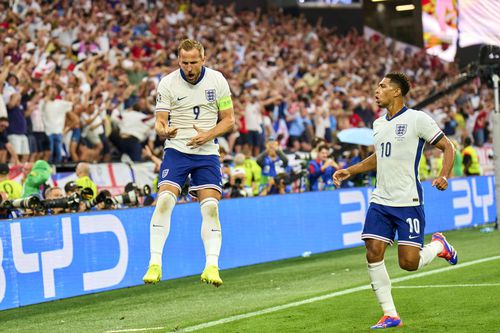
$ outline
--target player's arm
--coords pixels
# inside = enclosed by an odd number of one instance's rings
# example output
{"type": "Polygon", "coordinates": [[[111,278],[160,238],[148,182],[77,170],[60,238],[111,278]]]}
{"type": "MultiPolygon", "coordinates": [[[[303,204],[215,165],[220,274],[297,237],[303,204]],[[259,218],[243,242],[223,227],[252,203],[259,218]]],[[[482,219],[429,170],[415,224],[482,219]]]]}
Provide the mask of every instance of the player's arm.
{"type": "Polygon", "coordinates": [[[345,169],[341,169],[336,171],[333,176],[334,184],[339,187],[343,181],[349,178],[354,175],[370,171],[375,170],[377,166],[377,161],[375,152],[368,157],[362,161],[356,164],[345,169]]]}
{"type": "Polygon", "coordinates": [[[168,124],[168,120],[169,112],[156,112],[155,129],[155,130],[157,134],[160,138],[168,138],[166,139],[174,138],[177,134],[178,129],[177,128],[169,127],[168,124]]]}
{"type": "Polygon", "coordinates": [[[160,82],[157,89],[156,103],[155,114],[155,126],[154,124],[155,131],[159,137],[163,139],[165,138],[169,139],[174,138],[177,134],[178,129],[169,126],[169,116],[171,108],[171,98],[170,92],[168,88],[170,84],[166,76],[160,82]]]}
{"type": "Polygon", "coordinates": [[[235,123],[235,119],[233,106],[232,101],[230,96],[225,97],[217,101],[217,104],[220,110],[219,113],[219,120],[215,127],[208,131],[204,131],[199,128],[195,125],[192,127],[197,131],[197,135],[192,138],[186,145],[192,148],[196,148],[232,130],[235,123]]]}
{"type": "Polygon", "coordinates": [[[231,107],[227,109],[220,111],[219,112],[219,121],[215,127],[211,130],[208,132],[211,132],[212,139],[216,138],[225,134],[233,129],[235,122],[234,110],[232,106],[232,101],[231,103],[231,107]]]}
{"type": "Polygon", "coordinates": [[[434,146],[443,151],[443,165],[440,173],[438,177],[432,182],[432,186],[434,186],[439,190],[444,190],[448,187],[448,183],[447,179],[450,175],[452,170],[455,156],[455,150],[453,145],[447,137],[443,135],[443,136],[434,146]]]}

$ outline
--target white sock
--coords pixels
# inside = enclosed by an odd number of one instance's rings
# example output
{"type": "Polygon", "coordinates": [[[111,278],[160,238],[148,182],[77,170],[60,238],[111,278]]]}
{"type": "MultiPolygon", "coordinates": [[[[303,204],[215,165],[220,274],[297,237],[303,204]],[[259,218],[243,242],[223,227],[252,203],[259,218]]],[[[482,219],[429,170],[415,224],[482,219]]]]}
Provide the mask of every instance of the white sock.
{"type": "Polygon", "coordinates": [[[385,316],[398,317],[391,293],[391,282],[386,269],[384,261],[382,261],[375,263],[368,263],[368,271],[370,278],[373,291],[374,291],[379,303],[383,310],[385,316]]]}
{"type": "Polygon", "coordinates": [[[171,216],[174,207],[177,201],[175,194],[169,191],[163,191],[158,196],[154,212],[151,219],[150,226],[150,260],[149,265],[162,265],[162,255],[165,243],[169,233],[171,216]]]}
{"type": "Polygon", "coordinates": [[[218,267],[218,260],[220,252],[222,240],[221,228],[218,211],[218,200],[214,198],[207,198],[200,203],[202,219],[201,233],[201,237],[203,241],[206,257],[206,267],[212,265],[218,267]]]}
{"type": "Polygon", "coordinates": [[[430,263],[438,254],[442,252],[444,248],[442,243],[438,241],[433,241],[428,244],[424,246],[424,247],[420,252],[420,259],[418,267],[418,269],[420,269],[430,263]]]}

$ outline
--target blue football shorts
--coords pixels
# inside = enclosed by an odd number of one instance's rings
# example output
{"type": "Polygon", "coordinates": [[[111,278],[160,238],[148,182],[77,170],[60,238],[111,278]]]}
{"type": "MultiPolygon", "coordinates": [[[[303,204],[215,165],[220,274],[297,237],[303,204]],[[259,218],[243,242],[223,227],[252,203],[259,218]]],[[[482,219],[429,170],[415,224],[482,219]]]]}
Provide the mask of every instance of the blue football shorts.
{"type": "Polygon", "coordinates": [[[398,244],[423,248],[425,223],[425,215],[423,205],[404,207],[393,207],[371,203],[368,210],[361,238],[363,239],[377,239],[388,243],[392,245],[395,238],[396,230],[398,235],[398,244]]]}
{"type": "Polygon", "coordinates": [[[162,185],[171,185],[177,187],[180,192],[190,174],[189,193],[195,196],[197,191],[202,189],[211,188],[216,190],[222,193],[222,177],[219,156],[215,155],[199,155],[183,153],[171,148],[167,148],[164,152],[164,155],[159,174],[158,188],[162,185]]]}

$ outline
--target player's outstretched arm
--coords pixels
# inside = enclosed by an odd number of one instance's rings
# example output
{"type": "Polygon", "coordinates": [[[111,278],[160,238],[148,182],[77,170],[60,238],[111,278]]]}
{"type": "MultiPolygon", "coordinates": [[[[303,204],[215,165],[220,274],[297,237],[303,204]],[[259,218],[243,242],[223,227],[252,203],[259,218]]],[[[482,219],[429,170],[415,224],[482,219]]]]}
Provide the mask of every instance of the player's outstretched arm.
{"type": "Polygon", "coordinates": [[[444,135],[434,146],[438,148],[443,151],[443,165],[439,176],[433,180],[432,185],[433,186],[442,191],[447,189],[448,185],[447,179],[451,173],[455,156],[455,152],[454,147],[450,140],[444,135]]]}
{"type": "Polygon", "coordinates": [[[339,187],[343,181],[349,178],[354,175],[370,171],[375,170],[377,165],[376,154],[374,153],[362,161],[346,169],[341,169],[336,171],[333,176],[333,179],[335,186],[339,187]]]}

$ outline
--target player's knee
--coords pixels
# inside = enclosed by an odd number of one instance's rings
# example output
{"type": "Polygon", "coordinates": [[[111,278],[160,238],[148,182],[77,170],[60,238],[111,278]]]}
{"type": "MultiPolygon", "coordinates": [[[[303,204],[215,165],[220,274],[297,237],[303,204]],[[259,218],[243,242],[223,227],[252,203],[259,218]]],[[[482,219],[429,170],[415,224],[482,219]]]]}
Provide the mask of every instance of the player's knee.
{"type": "Polygon", "coordinates": [[[214,198],[208,198],[204,200],[203,200],[200,204],[202,216],[203,219],[216,220],[218,220],[218,200],[214,198]]]}
{"type": "Polygon", "coordinates": [[[400,258],[399,261],[399,265],[401,269],[408,271],[414,271],[418,269],[418,262],[413,261],[415,260],[411,260],[404,258],[400,258]]]}
{"type": "Polygon", "coordinates": [[[373,263],[382,261],[384,258],[385,248],[383,248],[375,246],[369,246],[367,243],[366,250],[366,258],[369,263],[373,263]]]}
{"type": "Polygon", "coordinates": [[[155,210],[159,212],[158,213],[162,214],[172,210],[177,200],[176,195],[169,191],[164,191],[159,194],[159,195],[157,200],[155,210]]]}

